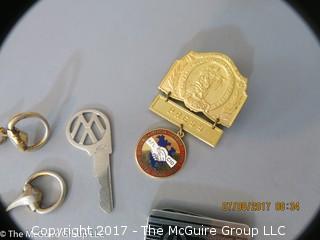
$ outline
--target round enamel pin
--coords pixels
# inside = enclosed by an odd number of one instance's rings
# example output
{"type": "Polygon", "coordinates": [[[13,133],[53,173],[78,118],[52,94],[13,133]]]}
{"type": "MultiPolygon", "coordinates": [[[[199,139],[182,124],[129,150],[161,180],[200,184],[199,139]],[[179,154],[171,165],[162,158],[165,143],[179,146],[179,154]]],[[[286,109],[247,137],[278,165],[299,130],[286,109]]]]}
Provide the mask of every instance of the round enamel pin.
{"type": "Polygon", "coordinates": [[[143,171],[147,174],[154,177],[167,177],[174,174],[181,169],[185,161],[186,157],[186,150],[185,145],[181,138],[175,133],[167,129],[159,129],[151,130],[144,134],[139,140],[136,149],[136,159],[138,164],[143,171]]]}

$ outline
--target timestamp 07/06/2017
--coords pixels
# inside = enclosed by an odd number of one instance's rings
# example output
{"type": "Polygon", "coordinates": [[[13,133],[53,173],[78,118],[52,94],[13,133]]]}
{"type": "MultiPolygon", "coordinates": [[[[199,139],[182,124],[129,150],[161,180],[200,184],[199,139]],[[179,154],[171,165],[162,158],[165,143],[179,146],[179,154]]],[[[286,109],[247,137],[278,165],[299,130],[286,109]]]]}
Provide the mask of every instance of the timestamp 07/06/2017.
{"type": "Polygon", "coordinates": [[[247,211],[256,212],[272,211],[279,212],[296,212],[301,210],[301,205],[300,201],[274,201],[276,202],[268,201],[223,201],[221,205],[222,210],[226,212],[249,212],[247,211]]]}

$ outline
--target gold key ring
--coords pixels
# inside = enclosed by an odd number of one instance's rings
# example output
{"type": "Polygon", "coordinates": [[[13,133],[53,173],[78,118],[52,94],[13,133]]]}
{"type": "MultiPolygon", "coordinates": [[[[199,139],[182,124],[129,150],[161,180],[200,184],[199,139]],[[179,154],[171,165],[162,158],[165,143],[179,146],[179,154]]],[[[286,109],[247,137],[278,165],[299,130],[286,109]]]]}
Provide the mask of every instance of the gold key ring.
{"type": "Polygon", "coordinates": [[[25,151],[31,151],[39,148],[43,146],[48,140],[50,133],[50,129],[48,121],[41,115],[39,113],[33,112],[24,112],[16,115],[11,118],[8,124],[8,129],[5,131],[2,127],[1,135],[2,138],[0,143],[4,142],[6,138],[9,138],[13,144],[17,146],[20,150],[25,151]],[[16,126],[17,123],[26,118],[36,118],[40,119],[41,122],[45,129],[45,131],[44,135],[41,140],[31,145],[28,145],[28,138],[27,134],[19,130],[16,126]]]}
{"type": "Polygon", "coordinates": [[[41,171],[35,173],[28,178],[24,185],[22,194],[12,203],[7,207],[6,211],[8,211],[19,206],[28,206],[31,210],[36,212],[40,214],[45,214],[50,212],[61,206],[65,198],[67,190],[66,184],[64,180],[60,175],[55,172],[51,171],[41,171]],[[38,189],[32,186],[32,182],[36,179],[45,176],[50,176],[54,178],[58,181],[60,188],[60,192],[58,200],[55,203],[48,207],[44,208],[41,207],[42,196],[42,192],[38,189]]]}

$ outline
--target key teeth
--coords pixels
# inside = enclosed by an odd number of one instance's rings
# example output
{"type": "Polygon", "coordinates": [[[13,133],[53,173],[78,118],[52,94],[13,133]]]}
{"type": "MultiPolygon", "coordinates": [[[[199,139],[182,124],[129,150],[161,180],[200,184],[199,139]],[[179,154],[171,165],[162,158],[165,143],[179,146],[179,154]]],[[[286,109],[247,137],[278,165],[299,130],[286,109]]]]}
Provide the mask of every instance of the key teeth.
{"type": "Polygon", "coordinates": [[[113,209],[113,202],[112,202],[108,204],[108,201],[105,200],[108,199],[107,193],[102,189],[104,188],[101,188],[100,191],[100,206],[104,212],[105,211],[107,213],[111,213],[113,209]]]}
{"type": "Polygon", "coordinates": [[[99,176],[98,177],[98,181],[100,185],[100,192],[99,190],[100,196],[100,207],[107,213],[111,213],[113,209],[114,205],[113,204],[113,193],[112,188],[111,177],[110,168],[107,168],[107,170],[103,175],[99,176]]]}
{"type": "Polygon", "coordinates": [[[112,208],[107,208],[107,209],[102,207],[101,205],[101,209],[106,213],[110,214],[112,212],[112,208]]]}

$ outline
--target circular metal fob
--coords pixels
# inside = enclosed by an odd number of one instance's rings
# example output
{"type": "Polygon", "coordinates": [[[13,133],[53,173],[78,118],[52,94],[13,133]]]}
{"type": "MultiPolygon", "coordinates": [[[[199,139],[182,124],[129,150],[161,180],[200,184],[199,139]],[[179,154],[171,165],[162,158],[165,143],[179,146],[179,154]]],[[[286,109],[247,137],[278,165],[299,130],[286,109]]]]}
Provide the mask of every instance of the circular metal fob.
{"type": "Polygon", "coordinates": [[[153,177],[167,177],[174,174],[179,171],[182,167],[185,161],[186,157],[186,148],[184,143],[179,135],[167,129],[160,128],[158,129],[152,130],[145,133],[139,140],[136,149],[136,159],[138,164],[143,171],[147,174],[153,177]]]}

